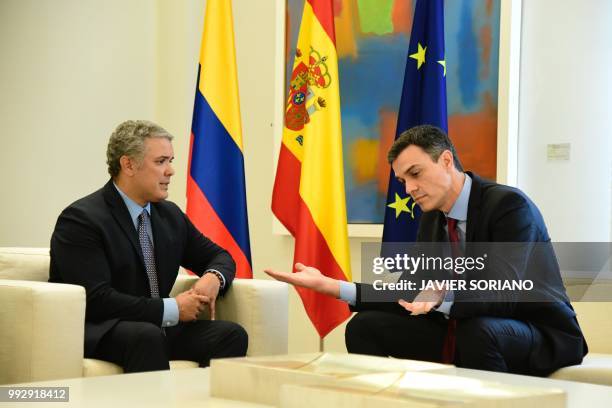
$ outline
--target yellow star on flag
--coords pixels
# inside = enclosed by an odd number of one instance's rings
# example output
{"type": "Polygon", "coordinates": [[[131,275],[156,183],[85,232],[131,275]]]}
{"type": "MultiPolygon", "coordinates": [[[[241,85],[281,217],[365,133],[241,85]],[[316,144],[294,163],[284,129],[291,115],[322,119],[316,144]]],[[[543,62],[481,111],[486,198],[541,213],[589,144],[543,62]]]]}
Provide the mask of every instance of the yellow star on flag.
{"type": "Polygon", "coordinates": [[[402,212],[406,212],[409,213],[414,219],[414,216],[411,209],[407,205],[411,197],[407,196],[407,197],[402,199],[396,192],[395,194],[395,200],[393,203],[389,204],[388,203],[388,207],[395,209],[396,219],[399,218],[399,217],[402,212]]]}
{"type": "Polygon", "coordinates": [[[427,48],[428,47],[423,48],[419,41],[418,46],[418,51],[415,53],[410,55],[409,57],[415,59],[417,62],[417,69],[420,69],[421,67],[425,62],[425,56],[427,48]]]}
{"type": "Polygon", "coordinates": [[[442,66],[444,70],[443,71],[443,75],[445,78],[446,74],[446,63],[445,58],[444,60],[440,60],[436,62],[442,66]]]}

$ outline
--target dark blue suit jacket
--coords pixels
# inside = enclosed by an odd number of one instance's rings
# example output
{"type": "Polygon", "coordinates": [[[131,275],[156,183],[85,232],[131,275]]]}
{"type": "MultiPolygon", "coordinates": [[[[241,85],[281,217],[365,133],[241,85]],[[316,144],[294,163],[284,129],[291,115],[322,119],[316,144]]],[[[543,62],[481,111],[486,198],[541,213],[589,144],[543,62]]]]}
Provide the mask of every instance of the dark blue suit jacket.
{"type": "MultiPolygon", "coordinates": [[[[507,268],[511,278],[525,278],[520,274],[527,270],[536,273],[537,284],[547,288],[547,293],[541,294],[537,301],[521,301],[511,298],[492,301],[467,301],[461,298],[463,292],[456,292],[456,298],[449,315],[459,320],[477,316],[486,316],[511,318],[523,321],[533,328],[534,344],[530,358],[530,371],[535,375],[547,375],[561,367],[581,363],[583,357],[588,351],[586,343],[564,289],[558,265],[542,215],[534,203],[521,190],[482,179],[474,174],[467,172],[473,178],[468,207],[466,238],[466,243],[526,243],[531,246],[537,244],[537,250],[530,251],[521,246],[522,268],[507,268]]],[[[430,211],[421,216],[417,241],[422,242],[439,242],[449,240],[444,228],[446,221],[442,211],[430,211]]],[[[384,310],[397,313],[405,311],[398,304],[363,301],[365,292],[373,290],[369,285],[357,284],[357,304],[351,309],[355,311],[368,310],[384,310]]]]}
{"type": "Polygon", "coordinates": [[[230,286],[235,274],[235,264],[230,255],[199,232],[180,209],[173,202],[165,201],[151,204],[151,221],[155,247],[155,254],[159,285],[160,299],[152,299],[142,253],[137,234],[125,203],[110,180],[103,188],[71,204],[59,216],[51,240],[50,282],[68,283],[84,286],[86,293],[85,355],[91,355],[100,339],[120,320],[149,322],[161,326],[163,311],[163,298],[168,297],[178,274],[180,265],[200,275],[208,269],[217,269],[226,279],[225,291],[230,286]]]}

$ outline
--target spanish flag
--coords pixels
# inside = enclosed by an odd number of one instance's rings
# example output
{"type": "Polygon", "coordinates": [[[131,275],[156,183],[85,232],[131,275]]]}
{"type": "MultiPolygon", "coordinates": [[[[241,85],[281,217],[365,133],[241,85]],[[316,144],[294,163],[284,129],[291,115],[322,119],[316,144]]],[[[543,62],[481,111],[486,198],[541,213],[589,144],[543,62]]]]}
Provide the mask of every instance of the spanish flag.
{"type": "MultiPolygon", "coordinates": [[[[324,274],[336,279],[351,280],[350,263],[347,232],[341,130],[339,88],[332,0],[305,0],[303,13],[285,111],[285,121],[272,200],[272,211],[295,238],[294,264],[298,262],[315,267],[324,274]]],[[[350,316],[347,304],[343,302],[307,289],[297,288],[305,309],[321,338],[350,316]]]]}
{"type": "Polygon", "coordinates": [[[236,278],[252,278],[252,272],[246,199],[242,137],[234,43],[231,0],[207,0],[207,4],[202,38],[191,134],[190,156],[187,183],[187,214],[196,227],[204,234],[229,252],[236,263],[236,278]]]}

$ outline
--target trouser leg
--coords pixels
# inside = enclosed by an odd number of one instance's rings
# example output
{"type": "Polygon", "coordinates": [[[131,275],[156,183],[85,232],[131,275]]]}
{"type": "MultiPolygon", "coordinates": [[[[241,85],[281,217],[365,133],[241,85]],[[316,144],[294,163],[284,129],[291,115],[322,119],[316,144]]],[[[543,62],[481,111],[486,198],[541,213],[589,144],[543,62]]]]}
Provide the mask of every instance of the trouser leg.
{"type": "Polygon", "coordinates": [[[448,322],[441,313],[432,313],[425,315],[411,316],[407,311],[405,315],[379,311],[364,311],[356,314],[346,326],[345,339],[347,350],[352,353],[431,361],[440,362],[444,339],[448,322]]]}
{"type": "Polygon", "coordinates": [[[226,321],[218,321],[203,320],[187,323],[182,323],[177,326],[166,329],[168,339],[171,359],[189,360],[198,362],[200,366],[204,367],[208,366],[212,358],[237,357],[245,356],[248,348],[248,336],[245,330],[237,323],[226,321]]]}
{"type": "Polygon", "coordinates": [[[159,326],[146,322],[120,321],[101,339],[94,353],[91,357],[112,362],[123,367],[125,373],[161,370],[169,368],[169,362],[166,339],[159,326]]]}
{"type": "Polygon", "coordinates": [[[529,356],[533,346],[533,335],[529,326],[520,320],[489,317],[477,317],[458,321],[456,343],[456,365],[460,367],[501,372],[507,372],[523,374],[529,374],[529,356]]]}

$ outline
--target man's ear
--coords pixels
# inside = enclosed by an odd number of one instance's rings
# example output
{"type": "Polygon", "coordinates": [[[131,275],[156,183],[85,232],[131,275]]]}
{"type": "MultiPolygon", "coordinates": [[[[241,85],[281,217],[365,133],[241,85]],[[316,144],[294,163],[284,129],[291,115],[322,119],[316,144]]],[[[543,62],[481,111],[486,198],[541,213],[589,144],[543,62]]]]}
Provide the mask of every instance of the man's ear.
{"type": "Polygon", "coordinates": [[[136,164],[134,160],[129,157],[125,155],[123,155],[122,157],[121,155],[119,162],[120,162],[121,170],[128,176],[132,176],[135,172],[136,168],[136,164]]]}
{"type": "Polygon", "coordinates": [[[444,167],[449,168],[454,167],[454,161],[453,156],[450,150],[445,150],[441,155],[440,159],[442,159],[442,163],[444,167]]]}

